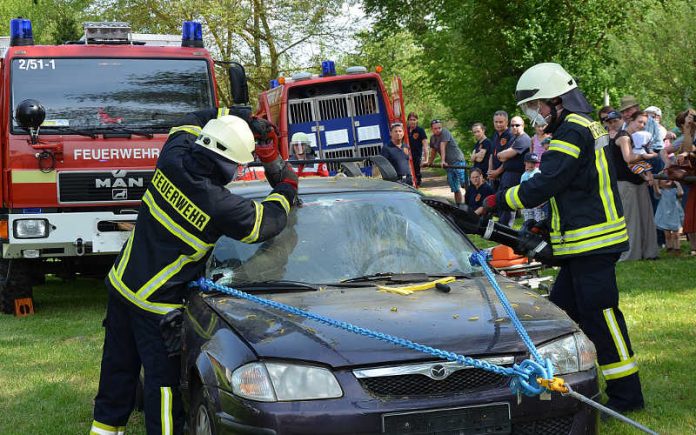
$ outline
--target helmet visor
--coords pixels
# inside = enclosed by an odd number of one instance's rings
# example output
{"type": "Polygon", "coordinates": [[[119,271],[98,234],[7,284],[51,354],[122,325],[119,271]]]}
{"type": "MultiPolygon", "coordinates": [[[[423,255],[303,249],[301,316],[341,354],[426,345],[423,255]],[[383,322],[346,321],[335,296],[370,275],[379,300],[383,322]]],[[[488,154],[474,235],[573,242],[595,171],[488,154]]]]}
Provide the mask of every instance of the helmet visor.
{"type": "Polygon", "coordinates": [[[515,94],[515,98],[519,105],[523,104],[528,101],[536,95],[539,91],[539,89],[523,89],[519,90],[516,90],[515,94]]]}

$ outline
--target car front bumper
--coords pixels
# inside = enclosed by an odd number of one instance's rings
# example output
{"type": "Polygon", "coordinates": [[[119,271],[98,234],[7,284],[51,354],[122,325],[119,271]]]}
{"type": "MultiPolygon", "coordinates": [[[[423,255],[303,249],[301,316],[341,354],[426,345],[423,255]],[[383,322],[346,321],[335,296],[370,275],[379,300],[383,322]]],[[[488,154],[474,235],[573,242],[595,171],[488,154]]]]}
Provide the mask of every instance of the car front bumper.
{"type": "MultiPolygon", "coordinates": [[[[411,426],[407,423],[397,431],[385,432],[384,415],[412,413],[416,415],[441,410],[453,410],[494,404],[509,404],[510,422],[506,429],[490,433],[498,433],[550,435],[589,435],[597,433],[598,413],[570,397],[565,397],[553,392],[549,401],[539,396],[518,398],[506,387],[465,394],[419,397],[377,398],[368,395],[353,379],[353,383],[338,378],[344,388],[344,397],[336,399],[293,402],[261,403],[242,399],[220,389],[210,395],[219,398],[215,423],[219,434],[262,434],[266,435],[315,434],[371,434],[388,433],[423,434],[431,432],[411,426]]],[[[595,400],[599,397],[596,370],[562,376],[577,392],[595,400]]],[[[438,434],[457,433],[467,434],[476,432],[452,431],[437,431],[438,434]]]]}

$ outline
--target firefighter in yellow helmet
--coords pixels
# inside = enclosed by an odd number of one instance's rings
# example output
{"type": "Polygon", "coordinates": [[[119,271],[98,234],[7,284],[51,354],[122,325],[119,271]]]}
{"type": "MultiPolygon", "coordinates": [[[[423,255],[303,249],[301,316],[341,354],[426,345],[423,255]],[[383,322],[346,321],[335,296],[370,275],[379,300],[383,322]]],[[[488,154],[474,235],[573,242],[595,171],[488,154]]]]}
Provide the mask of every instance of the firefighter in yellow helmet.
{"type": "Polygon", "coordinates": [[[522,74],[517,84],[516,97],[518,104],[534,125],[544,125],[553,138],[539,168],[541,172],[526,182],[486,198],[486,206],[505,210],[532,208],[549,200],[551,208],[549,227],[554,259],[562,266],[549,299],[566,311],[578,324],[596,346],[600,369],[606,380],[609,407],[621,412],[643,408],[644,404],[637,365],[622,312],[619,308],[619,298],[614,266],[621,252],[628,250],[628,235],[613,167],[610,161],[609,138],[603,127],[590,117],[593,109],[577,86],[575,79],[556,63],[541,63],[530,68],[522,74]]]}
{"type": "MultiPolygon", "coordinates": [[[[189,114],[172,130],[159,158],[151,182],[144,195],[135,227],[106,279],[109,297],[104,325],[106,329],[99,388],[95,401],[92,434],[109,435],[122,434],[134,405],[135,391],[141,365],[144,369],[144,408],[147,433],[182,434],[184,425],[184,417],[179,391],[181,309],[189,291],[187,283],[202,276],[206,261],[216,240],[223,235],[248,243],[262,242],[276,236],[286,225],[288,213],[297,196],[297,177],[289,166],[274,157],[267,171],[273,190],[263,201],[257,202],[233,194],[224,186],[236,177],[238,166],[252,162],[258,136],[267,136],[274,128],[264,120],[252,119],[247,111],[239,110],[230,115],[228,109],[211,109],[189,114]]],[[[269,143],[264,138],[262,146],[268,148],[269,143]]]]}

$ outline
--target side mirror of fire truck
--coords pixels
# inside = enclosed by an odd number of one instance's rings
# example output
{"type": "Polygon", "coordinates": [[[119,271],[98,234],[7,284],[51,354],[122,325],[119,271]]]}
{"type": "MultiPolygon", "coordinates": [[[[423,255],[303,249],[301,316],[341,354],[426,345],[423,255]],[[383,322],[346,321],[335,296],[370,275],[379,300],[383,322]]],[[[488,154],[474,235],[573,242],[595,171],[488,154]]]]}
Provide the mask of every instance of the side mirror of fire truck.
{"type": "Polygon", "coordinates": [[[246,73],[244,67],[240,64],[236,62],[231,62],[229,69],[229,74],[231,89],[233,100],[236,105],[244,105],[248,104],[249,96],[246,73]]]}
{"type": "Polygon", "coordinates": [[[28,130],[32,138],[32,142],[36,143],[39,128],[45,119],[46,113],[45,109],[39,101],[31,99],[28,99],[21,102],[17,107],[15,111],[15,118],[20,126],[28,130]]]}

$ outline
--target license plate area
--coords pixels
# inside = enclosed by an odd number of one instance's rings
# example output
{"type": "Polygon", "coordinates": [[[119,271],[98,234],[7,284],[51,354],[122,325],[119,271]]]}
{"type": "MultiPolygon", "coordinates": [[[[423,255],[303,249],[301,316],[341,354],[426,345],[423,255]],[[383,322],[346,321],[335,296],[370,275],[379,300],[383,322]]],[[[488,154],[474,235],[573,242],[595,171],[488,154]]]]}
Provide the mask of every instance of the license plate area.
{"type": "Polygon", "coordinates": [[[403,434],[418,435],[423,434],[454,435],[507,434],[511,433],[510,407],[508,403],[497,403],[484,405],[413,412],[383,414],[382,419],[382,433],[389,434],[403,434]]]}

